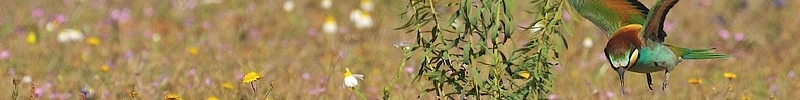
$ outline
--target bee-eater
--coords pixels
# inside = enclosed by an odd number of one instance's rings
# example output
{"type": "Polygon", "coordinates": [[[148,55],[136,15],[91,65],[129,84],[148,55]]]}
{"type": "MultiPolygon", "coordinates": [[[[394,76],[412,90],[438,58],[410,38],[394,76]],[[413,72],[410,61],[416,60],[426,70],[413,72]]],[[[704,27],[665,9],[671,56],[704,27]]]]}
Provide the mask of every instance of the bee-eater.
{"type": "Polygon", "coordinates": [[[607,43],[604,52],[613,69],[618,72],[623,95],[624,93],[624,75],[625,71],[629,71],[646,74],[648,87],[652,90],[652,81],[650,73],[665,70],[665,76],[662,89],[666,90],[669,73],[682,59],[706,59],[727,58],[727,55],[719,54],[712,52],[714,48],[708,49],[694,49],[674,46],[663,43],[667,33],[663,30],[663,22],[668,12],[679,0],[658,0],[651,10],[647,8],[637,0],[568,0],[570,4],[577,12],[603,30],[611,37],[607,43]]]}

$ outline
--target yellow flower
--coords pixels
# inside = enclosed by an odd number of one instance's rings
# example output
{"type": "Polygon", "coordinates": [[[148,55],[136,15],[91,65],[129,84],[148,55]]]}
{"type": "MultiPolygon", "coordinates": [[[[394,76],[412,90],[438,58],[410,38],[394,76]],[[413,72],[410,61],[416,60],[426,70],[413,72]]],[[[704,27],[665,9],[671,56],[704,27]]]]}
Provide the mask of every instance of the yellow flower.
{"type": "Polygon", "coordinates": [[[37,37],[35,33],[33,32],[29,32],[28,37],[27,35],[26,41],[30,44],[35,44],[37,40],[37,37]]]}
{"type": "Polygon", "coordinates": [[[222,83],[221,86],[222,87],[226,89],[233,89],[234,87],[231,83],[225,82],[226,83],[222,83]]]}
{"type": "Polygon", "coordinates": [[[86,39],[86,43],[90,45],[95,46],[99,45],[101,42],[99,38],[95,37],[90,37],[86,39]]]}
{"type": "Polygon", "coordinates": [[[256,81],[261,78],[263,77],[261,76],[257,73],[253,72],[250,72],[246,74],[243,78],[243,82],[246,83],[250,83],[256,81]]]}
{"type": "Polygon", "coordinates": [[[175,94],[169,93],[171,94],[167,94],[164,98],[166,100],[183,100],[181,97],[175,94]]]}
{"type": "Polygon", "coordinates": [[[191,46],[189,47],[187,47],[186,50],[189,54],[193,55],[197,55],[199,52],[198,48],[191,46]]]}
{"type": "Polygon", "coordinates": [[[741,100],[751,100],[750,97],[746,96],[743,96],[742,95],[741,100]]]}
{"type": "Polygon", "coordinates": [[[728,80],[733,79],[737,78],[737,75],[732,73],[727,72],[723,74],[724,77],[730,79],[728,80]]]}
{"type": "Polygon", "coordinates": [[[345,76],[344,79],[344,85],[348,87],[354,87],[358,85],[358,79],[364,80],[363,79],[364,76],[360,74],[356,74],[350,73],[352,72],[348,69],[350,68],[346,68],[344,75],[345,76]]]}
{"type": "Polygon", "coordinates": [[[110,71],[110,67],[107,65],[102,65],[100,69],[102,69],[100,70],[106,72],[110,71]]]}
{"type": "Polygon", "coordinates": [[[526,79],[530,78],[530,73],[527,71],[521,71],[517,73],[519,74],[518,75],[526,79]]]}
{"type": "Polygon", "coordinates": [[[221,100],[217,98],[218,97],[213,96],[209,96],[206,100],[221,100]]]}
{"type": "Polygon", "coordinates": [[[139,94],[137,92],[133,91],[132,90],[129,94],[130,97],[132,98],[137,96],[139,94]]]}
{"type": "Polygon", "coordinates": [[[693,79],[689,79],[688,82],[690,84],[702,84],[703,82],[703,80],[699,78],[691,78],[693,79]]]}

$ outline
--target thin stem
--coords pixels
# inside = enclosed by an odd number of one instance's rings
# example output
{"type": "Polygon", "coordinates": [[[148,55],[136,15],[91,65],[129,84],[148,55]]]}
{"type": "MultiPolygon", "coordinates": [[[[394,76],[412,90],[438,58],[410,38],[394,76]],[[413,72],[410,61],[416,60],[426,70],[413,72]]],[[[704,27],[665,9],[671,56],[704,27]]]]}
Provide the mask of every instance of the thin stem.
{"type": "Polygon", "coordinates": [[[255,87],[254,83],[251,82],[250,84],[254,97],[254,99],[257,98],[256,88],[255,87]]]}
{"type": "Polygon", "coordinates": [[[267,100],[267,98],[270,94],[274,87],[275,86],[270,85],[270,88],[265,96],[262,100],[267,100]]]}
{"type": "Polygon", "coordinates": [[[350,88],[354,90],[357,96],[358,96],[363,100],[367,100],[367,98],[361,93],[357,87],[352,87],[354,88],[350,88]]]}

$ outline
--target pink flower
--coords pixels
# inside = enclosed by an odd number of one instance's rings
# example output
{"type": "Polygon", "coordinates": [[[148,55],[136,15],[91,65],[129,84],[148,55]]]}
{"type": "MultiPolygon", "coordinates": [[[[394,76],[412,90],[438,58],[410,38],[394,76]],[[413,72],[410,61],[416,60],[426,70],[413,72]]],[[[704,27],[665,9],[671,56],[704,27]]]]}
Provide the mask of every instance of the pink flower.
{"type": "Polygon", "coordinates": [[[0,51],[0,60],[6,60],[10,58],[10,52],[7,50],[2,50],[4,51],[0,51]]]}
{"type": "Polygon", "coordinates": [[[735,40],[740,42],[744,40],[745,38],[744,34],[740,32],[737,32],[734,36],[734,38],[735,40]]]}
{"type": "Polygon", "coordinates": [[[44,16],[44,12],[41,8],[37,8],[35,9],[31,12],[31,16],[34,18],[38,18],[42,16],[43,14],[44,16]]]}
{"type": "Polygon", "coordinates": [[[309,90],[309,92],[307,92],[311,95],[316,95],[320,93],[325,92],[327,89],[323,87],[319,87],[319,88],[309,90]]]}
{"type": "Polygon", "coordinates": [[[307,80],[310,78],[310,74],[308,73],[303,73],[301,76],[302,79],[307,80]]]}
{"type": "Polygon", "coordinates": [[[548,99],[553,100],[554,99],[558,99],[558,96],[554,94],[550,94],[549,96],[548,94],[548,99]]]}
{"type": "Polygon", "coordinates": [[[68,21],[67,20],[66,16],[62,14],[58,14],[57,16],[56,14],[55,20],[56,20],[63,23],[64,22],[68,21]]]}
{"type": "Polygon", "coordinates": [[[123,8],[125,9],[121,9],[113,10],[110,16],[111,16],[111,18],[117,21],[122,23],[126,23],[129,22],[130,16],[130,10],[127,8],[123,8]]]}
{"type": "Polygon", "coordinates": [[[725,29],[721,28],[719,29],[718,30],[718,36],[721,38],[726,40],[729,39],[730,35],[729,31],[725,29]]]}
{"type": "Polygon", "coordinates": [[[408,66],[409,67],[405,67],[404,70],[408,73],[413,73],[415,69],[414,67],[408,66]]]}

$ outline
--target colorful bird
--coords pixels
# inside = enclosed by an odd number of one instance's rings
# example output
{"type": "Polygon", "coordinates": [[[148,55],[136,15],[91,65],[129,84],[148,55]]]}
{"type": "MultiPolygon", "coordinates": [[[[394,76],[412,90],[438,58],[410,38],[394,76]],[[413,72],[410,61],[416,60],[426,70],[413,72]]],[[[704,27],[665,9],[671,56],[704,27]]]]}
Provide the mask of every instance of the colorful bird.
{"type": "Polygon", "coordinates": [[[577,12],[603,30],[611,37],[607,43],[604,52],[613,69],[618,72],[623,95],[624,93],[624,72],[629,71],[646,74],[648,87],[652,90],[652,81],[650,73],[665,70],[665,76],[662,89],[666,89],[668,79],[670,71],[674,69],[675,65],[683,59],[707,59],[728,58],[729,56],[712,52],[714,48],[706,49],[696,49],[679,47],[663,43],[667,33],[663,31],[663,23],[666,16],[669,11],[679,0],[657,0],[654,9],[650,10],[636,0],[569,0],[570,4],[577,12]]]}

